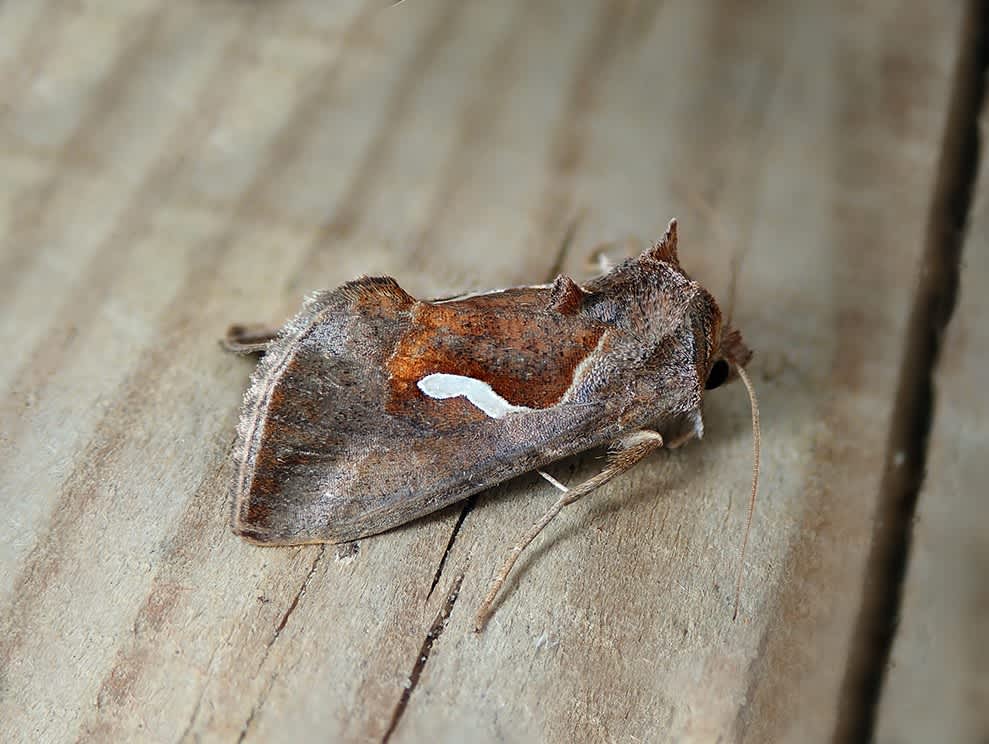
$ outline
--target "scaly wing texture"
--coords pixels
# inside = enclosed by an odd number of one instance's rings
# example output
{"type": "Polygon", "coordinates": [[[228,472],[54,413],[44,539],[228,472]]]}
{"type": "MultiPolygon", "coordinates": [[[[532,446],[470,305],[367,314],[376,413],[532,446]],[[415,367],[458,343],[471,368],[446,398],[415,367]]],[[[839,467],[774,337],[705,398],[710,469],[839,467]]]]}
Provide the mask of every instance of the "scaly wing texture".
{"type": "Polygon", "coordinates": [[[603,422],[608,408],[620,402],[564,399],[583,361],[607,340],[608,325],[552,305],[552,287],[518,288],[462,300],[435,303],[417,302],[392,280],[366,278],[312,298],[265,355],[254,376],[239,427],[233,522],[236,532],[266,545],[345,541],[380,532],[454,502],[489,485],[607,441],[615,432],[603,422]],[[492,419],[462,397],[437,400],[424,396],[415,383],[436,371],[484,379],[511,404],[532,409],[492,419]]]}

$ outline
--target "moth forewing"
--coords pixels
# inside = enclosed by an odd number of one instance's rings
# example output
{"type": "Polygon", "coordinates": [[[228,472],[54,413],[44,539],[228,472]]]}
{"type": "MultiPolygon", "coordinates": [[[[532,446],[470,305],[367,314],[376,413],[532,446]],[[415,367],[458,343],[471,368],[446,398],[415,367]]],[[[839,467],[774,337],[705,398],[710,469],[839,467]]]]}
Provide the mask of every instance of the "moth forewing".
{"type": "MultiPolygon", "coordinates": [[[[661,242],[583,286],[562,274],[551,284],[512,288],[433,301],[417,300],[389,277],[365,277],[312,297],[278,334],[246,325],[229,335],[227,346],[237,352],[264,352],[246,395],[234,451],[233,530],[247,539],[266,546],[349,541],[391,529],[516,476],[587,449],[612,444],[612,456],[601,474],[566,492],[512,553],[515,557],[560,509],[633,465],[658,446],[675,447],[704,432],[700,406],[716,363],[744,363],[750,354],[736,332],[726,335],[715,299],[680,269],[675,220],[661,242]]],[[[501,583],[496,580],[477,621],[483,625],[501,583]]]]}

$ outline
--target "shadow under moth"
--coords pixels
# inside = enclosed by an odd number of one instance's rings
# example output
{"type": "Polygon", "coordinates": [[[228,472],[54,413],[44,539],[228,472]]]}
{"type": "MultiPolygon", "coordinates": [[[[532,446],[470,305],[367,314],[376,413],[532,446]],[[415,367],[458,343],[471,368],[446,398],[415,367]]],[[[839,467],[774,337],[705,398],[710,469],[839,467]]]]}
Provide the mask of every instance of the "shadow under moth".
{"type": "MultiPolygon", "coordinates": [[[[232,326],[224,343],[231,352],[263,353],[246,394],[235,447],[232,527],[236,533],[260,546],[347,542],[384,532],[524,473],[591,448],[609,446],[607,465],[596,475],[570,489],[541,473],[563,493],[511,550],[477,613],[476,630],[484,628],[498,592],[522,551],[561,509],[628,469],[659,447],[675,448],[703,434],[702,405],[705,392],[738,377],[748,388],[753,412],[754,469],[742,564],[759,477],[759,434],[757,401],[744,368],[752,355],[738,331],[725,324],[715,298],[679,267],[676,220],[657,244],[581,286],[562,273],[552,284],[512,288],[433,301],[416,300],[389,277],[365,277],[309,297],[300,313],[277,331],[255,326],[232,326]]],[[[742,570],[740,564],[734,599],[737,616],[742,570]]]]}

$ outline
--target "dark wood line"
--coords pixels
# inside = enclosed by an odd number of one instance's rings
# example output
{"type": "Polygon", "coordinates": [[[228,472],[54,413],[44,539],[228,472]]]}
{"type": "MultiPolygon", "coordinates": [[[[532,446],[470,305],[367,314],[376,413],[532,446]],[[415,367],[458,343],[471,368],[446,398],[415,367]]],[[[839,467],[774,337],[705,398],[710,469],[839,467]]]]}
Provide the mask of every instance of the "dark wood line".
{"type": "Polygon", "coordinates": [[[892,421],[886,449],[887,456],[880,491],[865,579],[861,590],[860,609],[840,693],[837,723],[831,740],[836,743],[872,741],[891,652],[895,640],[912,541],[916,508],[925,476],[929,439],[936,401],[934,383],[944,331],[950,322],[957,298],[961,258],[978,172],[985,154],[980,141],[980,121],[986,96],[986,76],[989,71],[989,1],[970,0],[959,31],[959,54],[936,181],[929,213],[919,281],[908,322],[892,421]],[[904,453],[902,465],[894,463],[894,453],[904,453]]]}
{"type": "MultiPolygon", "coordinates": [[[[49,164],[50,176],[35,189],[17,200],[25,206],[16,213],[11,229],[10,250],[0,262],[0,298],[14,295],[23,272],[37,258],[38,252],[32,237],[58,192],[67,185],[60,165],[64,161],[74,162],[86,157],[86,143],[93,133],[101,129],[105,121],[115,114],[121,103],[132,90],[132,84],[142,79],[134,71],[144,65],[150,65],[154,58],[153,51],[160,40],[161,22],[168,6],[162,2],[146,17],[142,17],[139,28],[127,28],[130,41],[123,46],[112,67],[89,98],[86,112],[66,142],[58,148],[54,164],[49,164]]],[[[41,37],[31,48],[37,47],[51,54],[51,38],[41,29],[41,37]]]]}
{"type": "MultiPolygon", "coordinates": [[[[32,626],[31,617],[43,604],[43,596],[63,567],[59,548],[76,529],[81,514],[89,508],[95,496],[92,484],[94,476],[111,463],[130,435],[130,429],[121,425],[122,411],[135,420],[140,418],[148,402],[148,394],[183,354],[174,345],[168,348],[154,347],[148,349],[120,387],[120,391],[99,421],[90,443],[75,456],[76,467],[63,483],[61,496],[46,530],[39,535],[16,580],[5,624],[7,630],[0,639],[0,667],[8,665],[32,626]]],[[[218,269],[234,245],[241,215],[250,213],[270,179],[304,149],[306,143],[305,130],[314,114],[323,107],[335,91],[333,75],[344,55],[335,55],[321,70],[314,70],[307,89],[301,93],[294,109],[286,112],[285,124],[264,154],[253,181],[247,188],[222,235],[206,242],[187,273],[182,289],[162,311],[162,337],[182,339],[179,329],[194,319],[200,302],[216,279],[218,269]]],[[[348,38],[366,23],[371,13],[365,8],[351,25],[348,38]]],[[[249,40],[250,30],[240,37],[249,40]]]]}
{"type": "MultiPolygon", "coordinates": [[[[149,167],[146,175],[133,190],[117,221],[95,250],[69,292],[62,296],[59,308],[45,333],[12,376],[0,406],[0,416],[12,422],[6,433],[13,440],[31,423],[29,418],[17,415],[26,397],[42,398],[53,377],[76,352],[84,339],[78,331],[96,322],[107,293],[128,263],[126,255],[149,228],[157,210],[186,162],[188,153],[200,145],[205,132],[220,113],[233,87],[229,85],[229,63],[239,55],[238,44],[245,44],[246,36],[231,41],[196,93],[196,101],[167,136],[155,163],[149,167]]],[[[141,35],[121,57],[108,77],[112,85],[100,85],[101,96],[110,108],[125,94],[110,92],[112,86],[127,91],[142,78],[137,72],[143,60],[154,60],[156,42],[155,30],[141,35]]],[[[66,152],[75,149],[89,130],[100,126],[105,118],[97,113],[102,107],[93,107],[94,114],[65,147],[66,152]]],[[[60,168],[55,166],[51,183],[44,187],[44,195],[38,195],[38,202],[44,204],[61,183],[60,168]]],[[[9,281],[16,283],[20,276],[10,276],[9,281]]]]}
{"type": "Polygon", "coordinates": [[[301,262],[300,274],[306,270],[316,254],[332,241],[342,241],[352,236],[362,218],[371,193],[383,173],[389,156],[402,137],[401,119],[412,104],[428,69],[432,66],[454,30],[464,4],[456,1],[446,3],[443,8],[436,11],[436,21],[432,24],[403,73],[397,92],[389,101],[380,119],[391,125],[378,128],[364,152],[357,174],[335,206],[331,217],[319,230],[301,262]]]}
{"type": "Polygon", "coordinates": [[[518,47],[524,37],[525,25],[530,23],[532,4],[527,2],[516,8],[514,17],[494,44],[482,64],[478,80],[460,115],[456,129],[458,136],[449,153],[437,180],[439,184],[433,191],[422,229],[411,241],[412,249],[408,262],[420,267],[429,257],[442,214],[454,204],[459,193],[466,188],[474,167],[474,156],[478,154],[479,145],[490,137],[504,110],[511,84],[519,73],[516,64],[518,47]]]}
{"type": "MultiPolygon", "coordinates": [[[[166,593],[161,588],[169,582],[173,572],[191,565],[189,551],[198,552],[211,525],[204,522],[200,504],[214,496],[218,487],[225,492],[221,481],[233,478],[232,469],[225,463],[216,473],[205,478],[190,499],[180,518],[175,534],[183,536],[163,558],[154,578],[148,596],[137,614],[138,618],[153,615],[157,617],[171,611],[179,597],[170,595],[171,599],[165,602],[161,599],[166,593]]],[[[412,100],[407,89],[421,78],[437,46],[452,33],[451,18],[460,4],[452,0],[450,7],[440,12],[436,23],[429,28],[419,46],[433,50],[429,56],[417,53],[416,58],[396,86],[396,97],[401,105],[387,106],[387,113],[379,119],[379,130],[372,139],[375,144],[385,141],[384,133],[396,130],[395,123],[412,100]]],[[[132,689],[140,677],[141,666],[148,653],[147,645],[153,645],[154,638],[143,637],[125,652],[119,650],[112,667],[104,677],[101,689],[110,686],[119,686],[118,680],[126,681],[127,689],[132,689]]],[[[378,148],[372,146],[354,175],[349,193],[357,191],[364,182],[369,188],[381,174],[383,159],[378,148]]],[[[301,258],[301,265],[305,268],[318,247],[316,242],[301,258]]],[[[236,412],[232,411],[227,428],[231,429],[236,412]]],[[[323,84],[329,86],[323,76],[323,84]]],[[[245,210],[245,217],[251,214],[245,210]]]]}
{"type": "Polygon", "coordinates": [[[575,73],[570,83],[561,116],[554,130],[548,157],[546,182],[536,208],[536,222],[526,242],[532,251],[538,251],[564,230],[567,221],[574,218],[575,207],[570,203],[573,184],[583,159],[587,135],[586,124],[595,106],[599,88],[607,71],[617,55],[623,24],[631,3],[604,0],[598,4],[598,12],[592,24],[589,41],[579,54],[575,73]]]}
{"type": "MultiPolygon", "coordinates": [[[[519,14],[509,30],[498,42],[483,68],[481,89],[492,96],[490,101],[472,101],[468,106],[461,124],[462,133],[434,199],[431,211],[442,209],[461,187],[470,171],[464,161],[476,142],[488,135],[501,104],[507,82],[511,79],[507,64],[498,64],[504,55],[510,53],[518,33],[515,26],[526,17],[524,12],[519,14]],[[491,94],[492,87],[484,84],[489,75],[496,81],[495,94],[491,94]]],[[[579,149],[583,142],[577,139],[585,117],[591,110],[595,83],[613,60],[614,43],[619,34],[623,13],[614,13],[614,3],[603,1],[588,45],[580,53],[578,66],[551,149],[551,167],[559,164],[555,157],[559,147],[579,149]]],[[[445,604],[428,630],[412,667],[409,687],[403,691],[395,707],[388,727],[382,739],[382,744],[386,744],[394,733],[406,711],[432,649],[439,638],[451,613],[464,577],[462,572],[456,579],[445,604]]],[[[447,546],[433,579],[429,594],[441,579],[448,555],[466,520],[473,511],[476,499],[472,497],[467,501],[451,531],[447,546]]],[[[572,244],[578,222],[575,217],[566,229],[558,251],[548,269],[552,273],[572,244]]],[[[544,188],[541,203],[551,200],[558,172],[553,174],[544,188]]],[[[428,221],[425,230],[416,242],[416,253],[428,244],[431,227],[428,221]]],[[[574,175],[578,161],[575,157],[569,175],[574,175]]]]}
{"type": "Polygon", "coordinates": [[[457,601],[465,574],[461,573],[455,578],[449,591],[433,622],[427,631],[415,657],[409,676],[409,684],[403,691],[392,713],[389,724],[381,740],[381,744],[387,744],[395,732],[406,710],[431,654],[433,648],[442,636],[457,601]]]}
{"type": "MultiPolygon", "coordinates": [[[[301,598],[305,593],[318,567],[326,552],[327,544],[318,545],[315,557],[306,576],[301,583],[299,588],[290,601],[288,608],[283,613],[280,621],[274,630],[270,639],[266,644],[258,665],[258,670],[260,671],[269,655],[272,647],[286,626],[297,607],[301,598]]],[[[237,743],[244,741],[258,713],[264,705],[277,676],[272,675],[269,679],[262,694],[250,711],[241,728],[237,743]]]]}

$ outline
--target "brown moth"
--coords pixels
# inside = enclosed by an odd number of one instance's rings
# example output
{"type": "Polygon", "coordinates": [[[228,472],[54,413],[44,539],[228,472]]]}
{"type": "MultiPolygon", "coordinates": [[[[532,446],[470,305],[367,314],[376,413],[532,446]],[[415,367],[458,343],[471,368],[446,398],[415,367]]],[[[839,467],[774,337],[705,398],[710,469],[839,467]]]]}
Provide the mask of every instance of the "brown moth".
{"type": "MultiPolygon", "coordinates": [[[[740,376],[752,392],[743,368],[751,356],[738,331],[727,326],[713,297],[680,268],[677,252],[677,227],[675,219],[659,243],[583,285],[562,274],[552,284],[512,288],[434,301],[416,300],[390,278],[363,278],[311,296],[300,313],[277,332],[235,325],[228,333],[226,347],[236,352],[264,352],[244,401],[235,449],[232,530],[259,545],[351,542],[396,527],[514,477],[591,448],[610,445],[608,464],[599,474],[570,490],[549,478],[564,494],[512,551],[478,612],[477,629],[485,624],[498,591],[525,545],[565,506],[623,472],[661,445],[672,449],[703,433],[702,404],[705,392],[740,376]]],[[[753,393],[753,420],[758,458],[758,416],[753,393]]],[[[754,500],[758,461],[751,491],[754,500]]]]}

